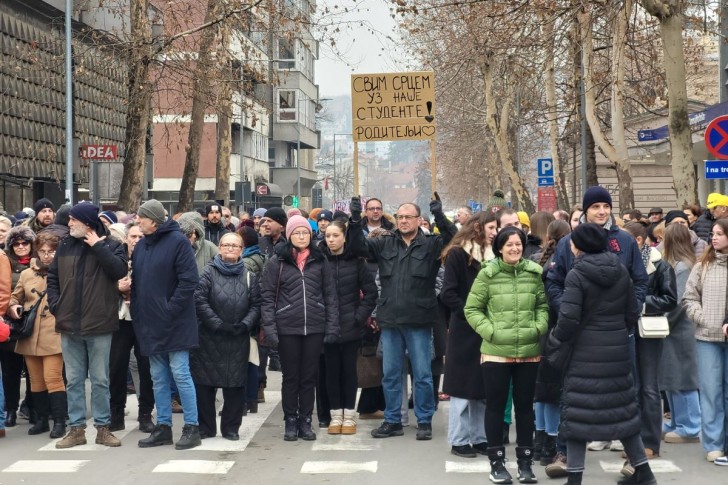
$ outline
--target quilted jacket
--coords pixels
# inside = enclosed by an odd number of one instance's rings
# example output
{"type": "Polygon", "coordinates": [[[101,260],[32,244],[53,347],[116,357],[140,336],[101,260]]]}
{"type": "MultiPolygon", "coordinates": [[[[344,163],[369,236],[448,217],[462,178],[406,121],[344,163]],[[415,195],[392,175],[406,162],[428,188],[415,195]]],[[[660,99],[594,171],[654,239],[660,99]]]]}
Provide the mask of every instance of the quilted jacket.
{"type": "Polygon", "coordinates": [[[716,252],[716,259],[706,265],[698,263],[694,265],[688,279],[683,297],[683,304],[686,308],[688,317],[695,323],[695,338],[700,341],[715,342],[726,342],[722,330],[722,326],[725,318],[727,305],[728,269],[728,255],[716,252]]]}
{"type": "Polygon", "coordinates": [[[257,324],[260,313],[260,300],[258,284],[254,275],[248,272],[242,264],[237,267],[226,266],[218,255],[204,270],[194,296],[198,321],[199,339],[199,347],[191,352],[190,359],[191,373],[196,384],[214,387],[243,387],[247,380],[247,368],[250,346],[250,330],[257,324]]]}
{"type": "Polygon", "coordinates": [[[468,296],[464,310],[467,321],[482,338],[481,353],[490,356],[525,358],[540,356],[539,337],[546,333],[548,325],[548,306],[541,277],[542,267],[530,260],[523,259],[514,266],[506,263],[500,258],[482,264],[482,268],[475,280],[468,296]]]}

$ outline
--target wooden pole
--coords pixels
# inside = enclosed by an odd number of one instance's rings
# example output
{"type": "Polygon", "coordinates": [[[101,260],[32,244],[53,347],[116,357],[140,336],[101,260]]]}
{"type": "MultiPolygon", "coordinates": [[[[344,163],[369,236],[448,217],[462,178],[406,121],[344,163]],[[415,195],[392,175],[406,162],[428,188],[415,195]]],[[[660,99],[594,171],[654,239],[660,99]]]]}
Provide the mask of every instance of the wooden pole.
{"type": "Polygon", "coordinates": [[[354,140],[353,168],[354,180],[354,190],[352,196],[356,196],[360,195],[359,188],[359,164],[358,159],[359,157],[358,142],[354,140]]]}
{"type": "Polygon", "coordinates": [[[431,153],[431,188],[433,193],[437,190],[436,185],[437,170],[436,157],[436,144],[434,136],[430,141],[431,153]]]}

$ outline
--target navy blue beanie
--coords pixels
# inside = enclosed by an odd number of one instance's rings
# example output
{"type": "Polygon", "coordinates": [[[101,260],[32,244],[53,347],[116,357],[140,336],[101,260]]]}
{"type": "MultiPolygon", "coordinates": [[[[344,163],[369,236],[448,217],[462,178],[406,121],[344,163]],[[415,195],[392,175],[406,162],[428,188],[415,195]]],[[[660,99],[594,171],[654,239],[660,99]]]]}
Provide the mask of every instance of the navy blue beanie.
{"type": "Polygon", "coordinates": [[[585,212],[592,205],[596,203],[607,203],[611,208],[613,205],[612,198],[608,191],[604,188],[600,186],[593,186],[588,188],[584,194],[582,207],[585,212]]]}
{"type": "Polygon", "coordinates": [[[81,202],[72,207],[70,212],[70,216],[75,219],[93,229],[97,229],[100,222],[98,218],[99,214],[99,208],[91,203],[87,202],[81,202]]]}

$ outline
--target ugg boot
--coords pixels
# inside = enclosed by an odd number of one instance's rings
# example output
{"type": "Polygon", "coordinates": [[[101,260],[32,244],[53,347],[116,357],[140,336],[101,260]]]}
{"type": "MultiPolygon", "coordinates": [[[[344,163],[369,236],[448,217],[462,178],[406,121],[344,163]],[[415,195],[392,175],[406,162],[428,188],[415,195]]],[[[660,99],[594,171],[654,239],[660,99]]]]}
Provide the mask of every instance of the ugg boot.
{"type": "Polygon", "coordinates": [[[33,399],[36,418],[34,425],[28,430],[28,435],[38,435],[50,431],[49,422],[49,416],[50,410],[48,392],[46,391],[39,392],[33,392],[33,399]]]}
{"type": "Polygon", "coordinates": [[[546,434],[545,430],[536,430],[534,440],[534,450],[533,457],[534,461],[540,461],[541,457],[542,449],[546,434]]]}
{"type": "Polygon", "coordinates": [[[330,411],[331,419],[328,426],[328,434],[342,434],[342,427],[344,416],[343,417],[344,409],[332,409],[330,411]]]}
{"type": "Polygon", "coordinates": [[[313,431],[312,426],[312,421],[311,414],[307,416],[299,416],[298,423],[298,437],[299,437],[306,441],[311,441],[316,440],[316,435],[313,431]]]}
{"type": "Polygon", "coordinates": [[[568,472],[568,480],[565,485],[582,485],[582,480],[583,472],[568,472]]]}
{"type": "Polygon", "coordinates": [[[341,434],[346,435],[350,435],[355,434],[357,429],[356,416],[356,411],[352,409],[345,409],[343,416],[343,423],[341,429],[341,434]]]}
{"type": "MultiPolygon", "coordinates": [[[[543,442],[542,446],[541,457],[539,462],[541,466],[545,466],[551,464],[556,454],[556,444],[557,438],[556,436],[546,435],[543,442]]],[[[535,457],[535,451],[534,454],[535,457]]]]}
{"type": "Polygon", "coordinates": [[[518,468],[517,476],[520,483],[538,483],[532,469],[533,461],[533,449],[530,447],[516,447],[517,462],[518,468]]]}
{"type": "Polygon", "coordinates": [[[656,485],[657,482],[648,462],[641,465],[636,467],[634,473],[631,477],[621,479],[616,483],[619,485],[632,485],[636,484],[643,485],[656,485]]]}
{"type": "Polygon", "coordinates": [[[298,436],[298,415],[286,415],[285,418],[285,422],[284,441],[296,441],[298,436]]]}
{"type": "Polygon", "coordinates": [[[48,394],[51,415],[54,421],[54,425],[50,433],[50,438],[55,439],[63,437],[66,432],[67,399],[66,391],[62,391],[48,394]]]}
{"type": "Polygon", "coordinates": [[[489,478],[493,483],[500,484],[508,484],[512,483],[512,477],[505,467],[505,447],[492,447],[488,448],[488,459],[489,457],[491,471],[490,472],[489,478]]]}

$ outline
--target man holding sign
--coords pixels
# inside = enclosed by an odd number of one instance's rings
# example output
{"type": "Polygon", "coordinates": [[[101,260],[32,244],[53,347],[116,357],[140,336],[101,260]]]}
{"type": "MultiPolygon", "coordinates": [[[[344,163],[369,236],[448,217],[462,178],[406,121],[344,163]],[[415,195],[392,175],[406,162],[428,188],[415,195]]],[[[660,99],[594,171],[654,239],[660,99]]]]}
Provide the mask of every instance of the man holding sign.
{"type": "MultiPolygon", "coordinates": [[[[441,235],[426,235],[419,227],[420,208],[414,203],[401,204],[396,213],[397,228],[392,235],[372,239],[364,237],[363,231],[355,230],[352,239],[353,251],[367,256],[378,264],[381,289],[377,309],[377,321],[382,331],[380,339],[383,351],[383,386],[386,405],[383,424],[371,432],[374,438],[384,438],[404,435],[401,422],[402,380],[405,351],[408,352],[414,383],[414,410],[418,423],[417,440],[430,440],[432,436],[431,422],[435,409],[431,364],[432,357],[432,330],[438,317],[435,283],[440,264],[439,257],[443,249],[450,241],[458,229],[444,215],[439,197],[435,192],[435,199],[430,202],[430,208],[441,235]]],[[[361,201],[357,196],[351,200],[352,227],[356,228],[361,216],[361,201]]]]}

